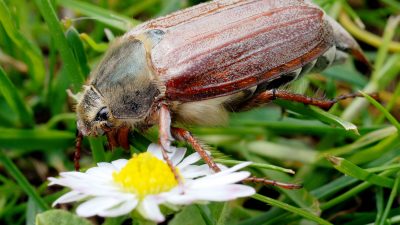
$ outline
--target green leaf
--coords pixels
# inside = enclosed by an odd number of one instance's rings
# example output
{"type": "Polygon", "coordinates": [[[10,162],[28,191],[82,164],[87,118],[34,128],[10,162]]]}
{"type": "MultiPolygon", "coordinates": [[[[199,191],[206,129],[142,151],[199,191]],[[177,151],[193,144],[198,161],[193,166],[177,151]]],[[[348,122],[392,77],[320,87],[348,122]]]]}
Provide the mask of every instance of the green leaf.
{"type": "Polygon", "coordinates": [[[49,0],[35,0],[35,2],[47,24],[51,32],[49,33],[51,34],[56,46],[59,51],[66,70],[67,71],[67,75],[73,87],[74,91],[79,91],[84,81],[84,77],[82,73],[79,69],[79,65],[76,58],[74,56],[73,52],[68,43],[54,9],[49,0]]]}
{"type": "Polygon", "coordinates": [[[22,97],[19,95],[18,90],[13,84],[7,76],[1,66],[0,67],[0,92],[4,97],[7,103],[14,112],[18,115],[21,122],[23,124],[29,127],[33,127],[34,123],[34,121],[32,113],[30,109],[25,103],[22,97]]]}
{"type": "Polygon", "coordinates": [[[71,0],[58,0],[57,3],[62,6],[79,12],[112,27],[113,27],[122,31],[126,31],[141,23],[128,17],[120,15],[92,4],[81,1],[71,0]]]}
{"type": "Polygon", "coordinates": [[[64,210],[50,210],[40,214],[36,217],[36,225],[92,225],[92,223],[85,219],[64,210]]]}
{"type": "Polygon", "coordinates": [[[39,48],[35,45],[22,34],[15,26],[15,18],[13,18],[7,6],[3,0],[0,0],[0,21],[4,28],[10,38],[19,49],[26,57],[26,60],[36,88],[43,86],[45,75],[44,59],[39,48]]]}

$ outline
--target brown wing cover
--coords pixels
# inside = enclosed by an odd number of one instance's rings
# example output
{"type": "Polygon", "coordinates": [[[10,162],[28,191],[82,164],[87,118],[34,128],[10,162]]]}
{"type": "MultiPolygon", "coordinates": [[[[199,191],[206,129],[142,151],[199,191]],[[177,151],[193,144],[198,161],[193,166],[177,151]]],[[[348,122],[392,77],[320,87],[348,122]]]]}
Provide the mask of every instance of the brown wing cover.
{"type": "Polygon", "coordinates": [[[184,101],[195,101],[227,95],[245,89],[301,67],[316,58],[328,49],[333,44],[331,27],[323,20],[323,13],[320,9],[310,6],[302,1],[261,0],[245,1],[228,1],[215,1],[172,14],[170,16],[151,21],[143,25],[131,33],[152,29],[160,29],[165,31],[165,35],[159,44],[152,49],[151,56],[155,71],[166,84],[166,97],[171,100],[184,101]]]}

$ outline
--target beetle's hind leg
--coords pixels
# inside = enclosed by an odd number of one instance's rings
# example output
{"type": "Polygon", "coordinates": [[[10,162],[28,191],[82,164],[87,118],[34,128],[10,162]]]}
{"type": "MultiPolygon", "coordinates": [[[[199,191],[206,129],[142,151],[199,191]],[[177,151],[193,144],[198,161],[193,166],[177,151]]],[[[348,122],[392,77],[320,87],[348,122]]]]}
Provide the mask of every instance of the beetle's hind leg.
{"type": "MultiPolygon", "coordinates": [[[[210,155],[204,150],[204,148],[198,140],[188,131],[184,129],[180,128],[176,128],[172,127],[171,130],[172,133],[175,138],[181,141],[185,141],[189,143],[193,148],[201,157],[214,172],[220,172],[221,170],[210,155]]],[[[245,182],[259,183],[265,185],[269,185],[281,187],[287,189],[297,189],[302,188],[302,185],[286,183],[270,180],[264,178],[260,178],[252,176],[242,181],[245,182]]]]}
{"type": "MultiPolygon", "coordinates": [[[[333,99],[322,99],[309,97],[304,95],[298,94],[293,93],[282,90],[274,89],[270,89],[272,90],[267,90],[256,95],[244,102],[237,106],[236,111],[246,111],[251,109],[265,104],[273,100],[278,99],[286,100],[296,102],[303,103],[307,105],[313,105],[325,110],[329,110],[333,105],[339,101],[351,98],[359,97],[363,97],[363,95],[359,93],[355,93],[344,95],[339,96],[333,99]]],[[[377,95],[372,97],[377,98],[377,95]]]]}

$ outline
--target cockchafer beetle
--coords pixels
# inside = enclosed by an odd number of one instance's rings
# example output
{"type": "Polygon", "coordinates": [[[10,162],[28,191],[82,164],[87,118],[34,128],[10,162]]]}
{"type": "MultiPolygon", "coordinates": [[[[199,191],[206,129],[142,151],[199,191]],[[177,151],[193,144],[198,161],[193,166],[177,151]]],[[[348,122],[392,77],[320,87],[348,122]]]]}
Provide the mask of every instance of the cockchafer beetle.
{"type": "Polygon", "coordinates": [[[331,107],[337,100],[319,100],[276,89],[312,71],[320,71],[347,58],[348,54],[353,55],[356,60],[368,67],[368,63],[356,41],[336,22],[315,5],[304,0],[214,0],[144,23],[125,34],[114,43],[96,69],[91,73],[91,78],[81,94],[76,95],[79,139],[76,149],[80,149],[81,136],[106,134],[110,145],[128,147],[128,132],[134,128],[143,129],[159,124],[159,140],[165,157],[173,138],[186,141],[197,151],[214,171],[218,173],[219,169],[197,140],[187,130],[174,126],[188,124],[213,125],[220,124],[227,120],[228,112],[248,110],[277,98],[286,99],[327,108],[331,107]]]}

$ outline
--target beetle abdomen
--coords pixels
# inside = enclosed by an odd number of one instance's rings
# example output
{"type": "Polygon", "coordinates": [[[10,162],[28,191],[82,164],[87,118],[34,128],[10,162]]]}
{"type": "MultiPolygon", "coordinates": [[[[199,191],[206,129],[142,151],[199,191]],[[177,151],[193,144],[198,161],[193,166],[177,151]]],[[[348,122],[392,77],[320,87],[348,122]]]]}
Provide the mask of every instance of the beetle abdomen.
{"type": "MultiPolygon", "coordinates": [[[[263,1],[241,1],[247,4],[236,7],[219,8],[215,11],[164,29],[165,34],[159,44],[154,47],[151,54],[154,69],[165,82],[167,87],[166,96],[169,100],[188,101],[195,101],[228,95],[259,84],[280,74],[284,74],[299,68],[315,59],[333,45],[333,37],[331,33],[331,28],[323,19],[324,13],[319,9],[298,1],[294,1],[289,5],[282,6],[273,1],[263,1]]],[[[163,29],[157,26],[152,29],[163,29]]]]}

